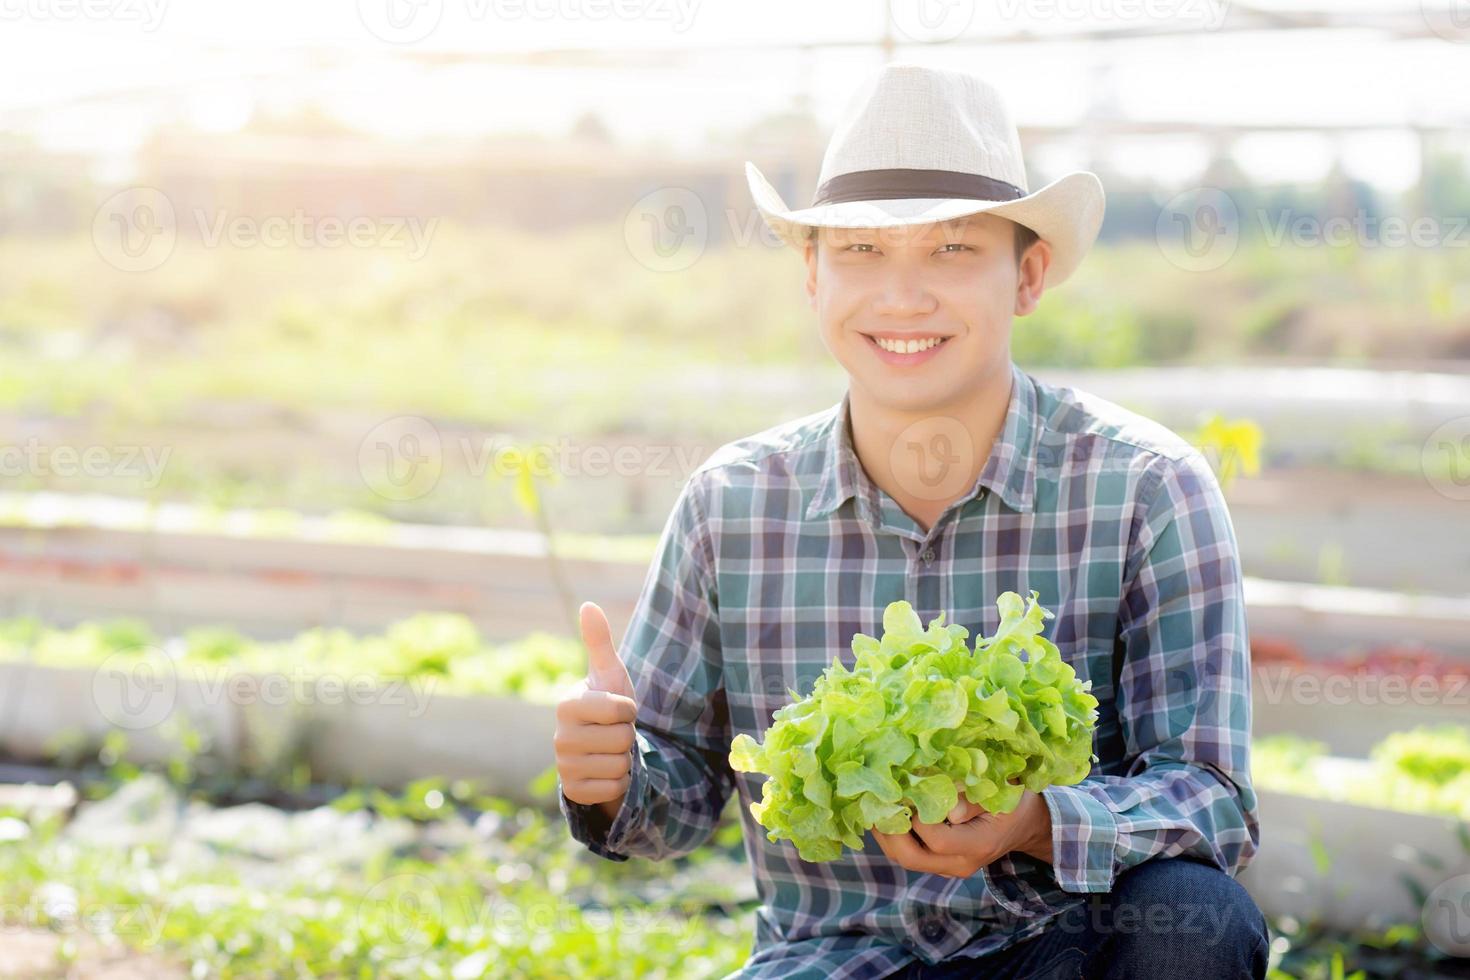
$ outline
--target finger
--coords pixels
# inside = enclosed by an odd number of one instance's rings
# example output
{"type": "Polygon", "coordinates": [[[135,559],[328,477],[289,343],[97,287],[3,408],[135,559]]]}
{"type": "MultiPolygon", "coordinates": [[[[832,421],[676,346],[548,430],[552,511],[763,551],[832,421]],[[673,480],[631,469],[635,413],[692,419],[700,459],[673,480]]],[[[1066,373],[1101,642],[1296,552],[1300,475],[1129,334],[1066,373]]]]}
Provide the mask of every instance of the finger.
{"type": "Polygon", "coordinates": [[[953,827],[943,824],[924,824],[915,820],[912,828],[927,849],[934,854],[944,856],[956,855],[974,851],[977,843],[973,827],[953,827]]]}
{"type": "Polygon", "coordinates": [[[580,608],[579,617],[583,641],[588,653],[588,684],[590,689],[613,693],[632,698],[634,693],[630,677],[615,648],[606,616],[599,606],[591,602],[584,602],[580,608]]]}
{"type": "Polygon", "coordinates": [[[630,724],[636,720],[637,712],[635,702],[629,697],[604,691],[588,690],[559,702],[557,709],[557,720],[572,724],[599,724],[603,725],[630,724]]]}
{"type": "Polygon", "coordinates": [[[572,802],[591,805],[614,801],[625,796],[632,779],[626,776],[616,780],[601,779],[563,780],[563,794],[572,802]]]}
{"type": "Polygon", "coordinates": [[[936,855],[926,850],[917,839],[907,834],[880,836],[875,830],[874,834],[887,855],[897,863],[910,870],[961,877],[969,875],[965,859],[936,855]]]}
{"type": "Polygon", "coordinates": [[[565,777],[580,781],[593,780],[618,780],[630,774],[632,760],[630,754],[589,754],[572,756],[563,761],[559,761],[559,769],[565,777]]]}
{"type": "Polygon", "coordinates": [[[637,742],[633,724],[599,724],[571,723],[565,725],[559,724],[553,736],[553,746],[559,754],[615,754],[630,752],[637,742]]]}
{"type": "Polygon", "coordinates": [[[914,831],[929,854],[943,863],[944,867],[940,872],[966,878],[1003,856],[1005,851],[996,844],[995,830],[988,824],[971,822],[955,826],[914,823],[914,831]]]}
{"type": "Polygon", "coordinates": [[[897,855],[892,848],[890,842],[891,835],[885,834],[874,830],[872,833],[880,848],[887,857],[897,863],[902,863],[897,855]]]}
{"type": "Polygon", "coordinates": [[[984,808],[969,802],[962,794],[956,805],[945,818],[951,824],[965,823],[986,812],[984,808]]]}
{"type": "Polygon", "coordinates": [[[916,839],[909,834],[881,834],[875,830],[874,835],[884,850],[891,858],[907,867],[923,871],[914,864],[926,860],[925,850],[916,839]]]}

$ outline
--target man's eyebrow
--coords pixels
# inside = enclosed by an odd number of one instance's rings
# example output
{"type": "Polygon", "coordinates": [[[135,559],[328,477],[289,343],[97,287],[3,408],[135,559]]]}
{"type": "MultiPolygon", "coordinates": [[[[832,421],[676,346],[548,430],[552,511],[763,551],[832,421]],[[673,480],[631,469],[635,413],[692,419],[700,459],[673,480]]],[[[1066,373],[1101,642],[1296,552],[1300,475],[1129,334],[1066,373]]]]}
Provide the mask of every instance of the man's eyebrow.
{"type": "Polygon", "coordinates": [[[982,222],[970,221],[958,221],[942,224],[940,234],[947,239],[951,239],[979,233],[984,231],[986,226],[982,222]]]}
{"type": "Polygon", "coordinates": [[[840,233],[827,236],[825,243],[840,248],[855,244],[884,245],[903,245],[934,248],[958,241],[974,241],[984,237],[985,225],[981,222],[957,220],[938,224],[934,230],[921,235],[910,230],[901,232],[895,237],[896,229],[842,228],[840,233]]]}

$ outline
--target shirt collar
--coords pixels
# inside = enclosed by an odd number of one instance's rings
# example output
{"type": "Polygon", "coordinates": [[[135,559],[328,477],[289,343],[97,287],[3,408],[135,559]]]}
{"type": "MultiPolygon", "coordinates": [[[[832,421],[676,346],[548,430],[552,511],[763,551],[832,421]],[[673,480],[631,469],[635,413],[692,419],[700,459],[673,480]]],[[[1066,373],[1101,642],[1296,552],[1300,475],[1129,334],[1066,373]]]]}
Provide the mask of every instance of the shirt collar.
{"type": "MultiPolygon", "coordinates": [[[[994,444],[986,464],[972,486],[959,503],[972,499],[984,488],[996,493],[1012,509],[1023,513],[1032,511],[1035,488],[1034,450],[1038,420],[1035,386],[1029,376],[1012,362],[1012,392],[1003,427],[994,444]]],[[[845,391],[834,411],[833,420],[823,441],[823,456],[820,482],[806,510],[806,519],[815,519],[833,512],[850,497],[858,496],[870,515],[877,513],[877,490],[856,456],[851,437],[849,407],[850,393],[845,391]]]]}

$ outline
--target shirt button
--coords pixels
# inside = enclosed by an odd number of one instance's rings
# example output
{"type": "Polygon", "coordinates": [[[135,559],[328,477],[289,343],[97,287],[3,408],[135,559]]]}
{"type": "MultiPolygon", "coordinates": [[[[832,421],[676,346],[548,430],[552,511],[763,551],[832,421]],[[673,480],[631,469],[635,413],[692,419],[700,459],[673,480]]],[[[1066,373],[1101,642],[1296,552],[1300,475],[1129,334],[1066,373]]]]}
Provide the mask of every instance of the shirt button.
{"type": "Polygon", "coordinates": [[[921,554],[920,556],[922,560],[926,565],[932,562],[934,558],[934,552],[932,548],[926,548],[921,554]]]}
{"type": "Polygon", "coordinates": [[[925,939],[932,941],[936,940],[945,932],[943,922],[936,918],[930,918],[923,921],[921,925],[921,933],[925,939]]]}

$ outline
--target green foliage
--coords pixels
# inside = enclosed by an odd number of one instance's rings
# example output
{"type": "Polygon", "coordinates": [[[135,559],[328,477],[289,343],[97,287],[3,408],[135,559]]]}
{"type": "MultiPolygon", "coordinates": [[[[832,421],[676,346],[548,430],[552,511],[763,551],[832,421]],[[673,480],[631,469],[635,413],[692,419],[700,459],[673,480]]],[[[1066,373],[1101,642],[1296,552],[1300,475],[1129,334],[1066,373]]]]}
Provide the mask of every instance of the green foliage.
{"type": "Polygon", "coordinates": [[[1011,341],[1012,354],[1017,363],[1028,369],[1054,367],[1116,368],[1135,365],[1145,359],[1144,334],[1137,317],[1117,308],[1091,303],[1079,303],[1067,294],[1048,295],[1033,313],[1014,322],[1011,341]]]}
{"type": "MultiPolygon", "coordinates": [[[[348,678],[417,679],[450,693],[509,696],[547,703],[586,673],[585,653],[577,640],[544,632],[533,632],[513,643],[487,644],[467,616],[445,613],[420,613],[392,624],[382,635],[356,636],[343,629],[314,628],[282,642],[255,641],[220,626],[187,631],[173,665],[182,673],[277,673],[295,677],[332,676],[348,678]]],[[[0,621],[0,659],[25,660],[51,667],[94,667],[106,661],[116,664],[165,656],[159,640],[146,625],[130,619],[83,624],[70,629],[46,627],[32,617],[0,621]]]]}
{"type": "Polygon", "coordinates": [[[146,659],[158,655],[158,639],[147,625],[131,618],[82,623],[71,629],[48,628],[34,618],[22,617],[0,623],[0,659],[29,659],[46,666],[63,667],[93,667],[114,656],[118,665],[133,659],[146,659]]]}
{"type": "Polygon", "coordinates": [[[1425,978],[1459,976],[1459,972],[1441,972],[1447,957],[1429,943],[1419,923],[1396,923],[1380,928],[1359,930],[1346,934],[1327,929],[1318,923],[1305,923],[1289,917],[1282,917],[1272,923],[1271,966],[1267,975],[1270,980],[1363,980],[1367,978],[1425,978]]]}
{"type": "MultiPolygon", "coordinates": [[[[678,277],[641,267],[626,251],[610,256],[606,234],[622,235],[621,225],[542,235],[440,223],[421,259],[369,249],[211,249],[182,239],[169,262],[141,284],[137,276],[100,267],[89,235],[38,241],[0,236],[0,334],[7,346],[0,364],[0,408],[74,415],[100,408],[122,424],[191,420],[200,403],[241,402],[309,411],[354,409],[375,415],[405,412],[514,428],[536,418],[549,433],[585,433],[610,424],[626,428],[666,417],[670,403],[646,397],[663,380],[745,364],[789,364],[819,349],[798,301],[798,276],[789,256],[772,249],[713,250],[678,277]],[[726,333],[733,322],[742,325],[738,345],[726,333]],[[105,346],[105,356],[79,356],[105,346]]],[[[676,414],[712,429],[739,412],[742,430],[762,427],[765,411],[723,404],[714,412],[699,390],[677,397],[676,414]]]]}
{"type": "Polygon", "coordinates": [[[185,655],[188,659],[215,663],[226,662],[240,657],[249,646],[251,641],[231,628],[210,626],[191,629],[184,634],[185,655]]]}
{"type": "Polygon", "coordinates": [[[1412,779],[1441,787],[1448,786],[1470,774],[1470,731],[1454,724],[1422,728],[1391,734],[1374,748],[1372,758],[1382,766],[1412,779]]]}
{"type": "Polygon", "coordinates": [[[1260,788],[1399,811],[1445,815],[1470,821],[1470,733],[1459,725],[1423,726],[1392,734],[1373,747],[1369,760],[1326,779],[1321,766],[1329,753],[1326,744],[1287,733],[1257,738],[1252,745],[1252,778],[1260,788]]]}
{"type": "Polygon", "coordinates": [[[45,926],[65,934],[84,929],[144,951],[199,977],[554,978],[669,978],[726,974],[743,964],[752,942],[749,908],[712,880],[746,875],[728,857],[698,852],[682,863],[604,862],[570,838],[559,816],[476,795],[465,786],[426,781],[397,794],[374,791],[341,795],[330,807],[289,816],[293,833],[258,841],[247,828],[266,816],[256,812],[239,838],[191,837],[191,824],[225,815],[196,800],[173,833],[125,848],[72,836],[58,820],[28,819],[24,837],[0,840],[0,929],[45,926]],[[309,843],[321,825],[341,826],[331,842],[309,843]]]}
{"type": "Polygon", "coordinates": [[[734,770],[769,775],[751,811],[773,840],[790,839],[807,861],[836,860],[845,846],[860,851],[864,830],[906,833],[914,816],[926,823],[942,822],[960,795],[991,812],[1010,812],[1025,791],[1081,781],[1090,771],[1097,700],[1041,632],[1049,612],[1039,605],[1034,590],[1028,603],[1011,591],[996,602],[1002,618],[995,636],[977,639],[973,652],[966,645],[967,629],[937,617],[926,630],[908,602],[894,602],[884,611],[882,640],[860,633],[851,640],[856,662],[851,671],[837,660],[818,678],[810,695],[779,708],[762,745],[743,733],[733,740],[729,759],[734,770]]]}

